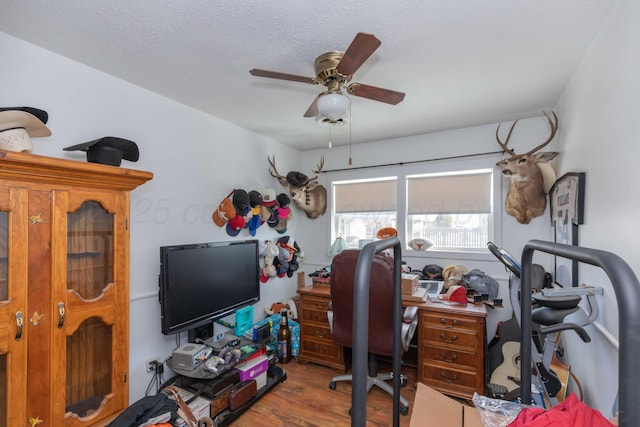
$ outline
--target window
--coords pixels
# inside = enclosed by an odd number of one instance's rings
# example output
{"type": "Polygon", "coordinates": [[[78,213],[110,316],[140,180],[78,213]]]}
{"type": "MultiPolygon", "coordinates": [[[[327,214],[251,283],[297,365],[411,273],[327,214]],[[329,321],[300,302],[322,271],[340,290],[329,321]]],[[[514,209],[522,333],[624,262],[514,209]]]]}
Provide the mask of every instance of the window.
{"type": "Polygon", "coordinates": [[[349,248],[358,248],[375,239],[378,230],[385,227],[395,227],[404,245],[403,251],[419,255],[410,249],[405,243],[415,238],[426,238],[434,244],[425,256],[436,256],[438,252],[445,257],[451,252],[485,252],[487,242],[501,239],[496,234],[501,229],[493,224],[500,221],[501,210],[494,211],[494,206],[499,206],[500,180],[494,178],[495,165],[500,156],[490,155],[470,158],[433,161],[362,170],[355,174],[344,173],[331,176],[332,214],[330,245],[336,237],[342,236],[349,248]]]}
{"type": "Polygon", "coordinates": [[[380,228],[389,227],[397,228],[397,177],[389,177],[378,179],[332,182],[333,206],[333,232],[332,240],[341,235],[349,248],[358,248],[375,239],[375,234],[380,228]]]}
{"type": "Polygon", "coordinates": [[[410,176],[406,177],[407,196],[406,235],[407,241],[416,238],[424,238],[430,240],[434,245],[432,250],[443,249],[463,250],[484,248],[489,240],[490,222],[492,218],[492,169],[471,171],[410,176]]]}

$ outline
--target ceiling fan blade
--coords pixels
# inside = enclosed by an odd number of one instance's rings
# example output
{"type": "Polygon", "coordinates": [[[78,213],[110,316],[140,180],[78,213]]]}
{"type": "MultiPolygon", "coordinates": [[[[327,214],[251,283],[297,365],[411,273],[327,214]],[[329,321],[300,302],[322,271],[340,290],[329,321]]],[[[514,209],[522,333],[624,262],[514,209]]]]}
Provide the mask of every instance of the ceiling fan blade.
{"type": "Polygon", "coordinates": [[[284,73],[271,71],[259,69],[253,69],[249,71],[251,75],[256,76],[283,80],[300,82],[304,83],[313,84],[317,84],[315,78],[301,76],[284,73]]]}
{"type": "Polygon", "coordinates": [[[347,92],[353,95],[370,99],[394,105],[400,103],[405,98],[405,93],[377,87],[358,83],[353,83],[347,87],[347,92]]]}
{"type": "Polygon", "coordinates": [[[318,100],[322,94],[321,94],[317,96],[309,107],[307,111],[305,112],[304,117],[314,117],[319,115],[319,112],[317,106],[318,100]]]}
{"type": "Polygon", "coordinates": [[[343,75],[351,75],[360,68],[360,67],[381,44],[381,41],[376,38],[373,34],[362,33],[358,33],[355,37],[350,45],[347,49],[342,58],[336,67],[336,70],[343,75]]]}

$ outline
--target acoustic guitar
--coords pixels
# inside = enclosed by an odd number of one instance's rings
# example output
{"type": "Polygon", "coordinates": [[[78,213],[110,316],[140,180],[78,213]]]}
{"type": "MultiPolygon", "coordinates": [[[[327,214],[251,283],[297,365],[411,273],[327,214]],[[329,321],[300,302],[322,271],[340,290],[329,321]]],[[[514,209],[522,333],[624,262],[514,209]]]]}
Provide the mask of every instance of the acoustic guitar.
{"type": "Polygon", "coordinates": [[[504,361],[492,373],[490,379],[490,384],[497,384],[506,387],[509,392],[519,387],[520,379],[520,343],[513,341],[503,342],[501,349],[504,361]]]}
{"type": "MultiPolygon", "coordinates": [[[[495,369],[492,374],[490,380],[490,384],[497,384],[506,387],[509,393],[520,386],[520,342],[509,341],[502,344],[502,351],[504,362],[495,369]]],[[[562,402],[565,398],[567,385],[570,374],[570,367],[558,360],[554,353],[551,364],[550,370],[540,366],[546,389],[551,396],[555,396],[558,402],[562,402]]]]}

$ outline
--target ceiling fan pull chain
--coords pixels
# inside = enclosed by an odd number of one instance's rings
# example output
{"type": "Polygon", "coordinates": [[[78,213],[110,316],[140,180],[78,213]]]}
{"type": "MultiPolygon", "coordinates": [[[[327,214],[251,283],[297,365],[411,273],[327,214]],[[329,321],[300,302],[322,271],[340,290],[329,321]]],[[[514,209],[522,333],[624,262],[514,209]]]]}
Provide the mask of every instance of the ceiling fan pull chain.
{"type": "Polygon", "coordinates": [[[352,139],[351,134],[351,129],[352,118],[351,111],[349,111],[349,158],[348,163],[350,167],[352,165],[351,148],[352,139]]]}
{"type": "Polygon", "coordinates": [[[329,149],[333,148],[332,147],[333,131],[333,127],[331,124],[329,127],[329,134],[330,132],[329,139],[329,149]]]}

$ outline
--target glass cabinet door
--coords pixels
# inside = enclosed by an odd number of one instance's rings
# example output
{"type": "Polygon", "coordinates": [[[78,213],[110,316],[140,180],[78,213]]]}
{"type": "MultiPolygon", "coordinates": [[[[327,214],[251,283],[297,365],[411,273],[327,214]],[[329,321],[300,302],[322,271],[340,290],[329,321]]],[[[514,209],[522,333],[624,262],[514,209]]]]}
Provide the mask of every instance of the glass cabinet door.
{"type": "Polygon", "coordinates": [[[114,265],[114,215],[110,213],[97,201],[86,201],[75,211],[67,214],[67,269],[66,273],[67,307],[61,309],[70,311],[66,329],[66,390],[65,413],[69,416],[84,418],[97,412],[112,392],[113,355],[114,341],[113,333],[114,265]]]}

